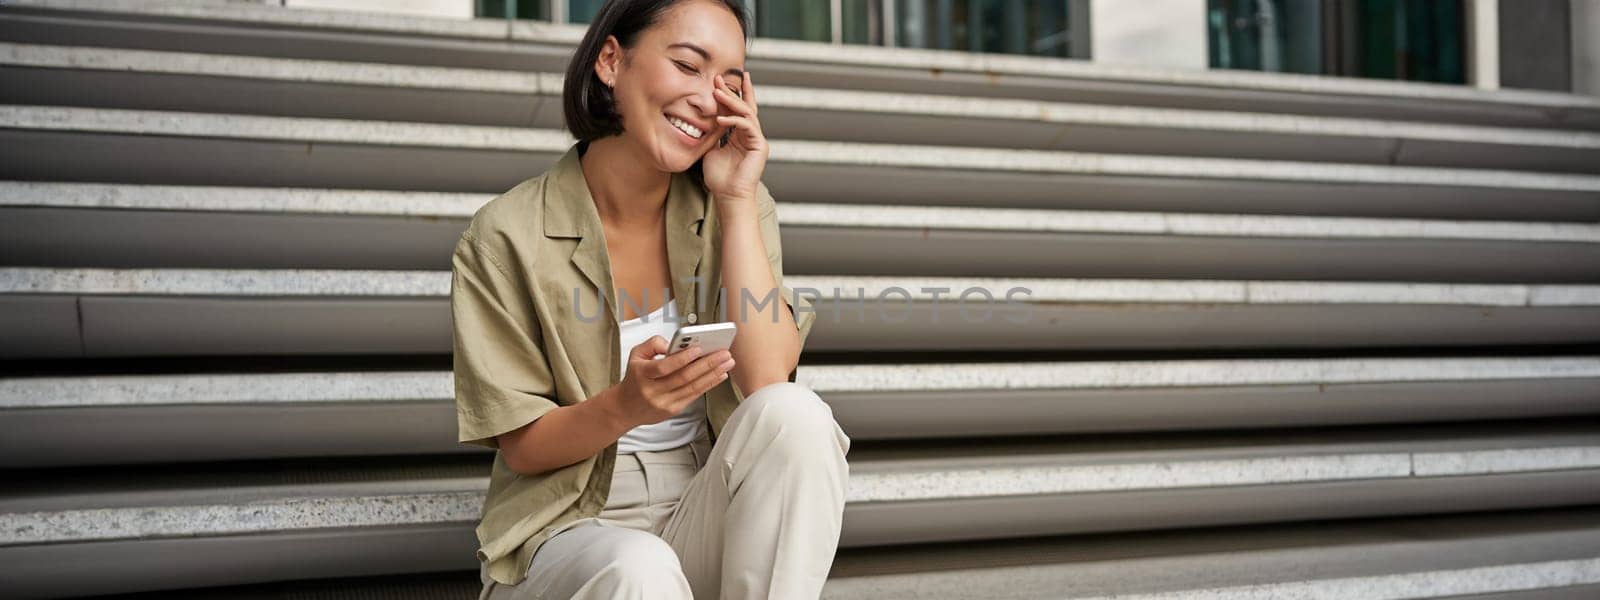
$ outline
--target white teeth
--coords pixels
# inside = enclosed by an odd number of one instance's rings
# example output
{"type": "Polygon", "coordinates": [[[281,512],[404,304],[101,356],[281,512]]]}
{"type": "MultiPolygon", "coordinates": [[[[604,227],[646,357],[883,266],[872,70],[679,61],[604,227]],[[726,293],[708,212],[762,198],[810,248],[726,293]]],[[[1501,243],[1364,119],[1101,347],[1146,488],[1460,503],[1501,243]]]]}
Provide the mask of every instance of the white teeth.
{"type": "Polygon", "coordinates": [[[669,117],[668,118],[669,122],[692,137],[698,139],[704,134],[701,130],[675,117],[669,117]]]}

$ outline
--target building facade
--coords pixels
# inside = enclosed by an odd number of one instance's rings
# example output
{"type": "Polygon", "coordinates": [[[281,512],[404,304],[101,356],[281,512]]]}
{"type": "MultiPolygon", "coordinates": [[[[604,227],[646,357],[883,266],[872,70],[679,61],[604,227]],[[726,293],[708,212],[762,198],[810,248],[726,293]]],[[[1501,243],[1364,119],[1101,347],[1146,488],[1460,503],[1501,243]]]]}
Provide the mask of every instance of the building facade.
{"type": "MultiPolygon", "coordinates": [[[[1083,59],[1103,63],[1203,69],[1233,69],[1470,85],[1488,90],[1501,87],[1600,94],[1600,50],[1587,32],[1600,31],[1600,2],[1593,0],[1154,0],[1135,2],[1112,0],[745,0],[754,18],[757,36],[766,38],[1083,59]]],[[[586,24],[604,2],[600,0],[282,0],[291,6],[358,9],[453,17],[507,18],[586,24]]]]}

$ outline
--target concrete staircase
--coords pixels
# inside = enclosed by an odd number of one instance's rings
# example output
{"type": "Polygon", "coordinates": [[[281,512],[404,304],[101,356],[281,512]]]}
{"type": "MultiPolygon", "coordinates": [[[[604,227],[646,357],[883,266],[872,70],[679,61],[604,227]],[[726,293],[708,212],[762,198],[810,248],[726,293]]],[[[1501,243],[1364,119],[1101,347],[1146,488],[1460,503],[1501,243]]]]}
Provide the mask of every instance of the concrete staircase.
{"type": "MultiPolygon", "coordinates": [[[[756,40],[749,61],[774,147],[765,180],[779,200],[789,285],[824,295],[798,378],[824,396],[855,441],[845,531],[826,598],[1594,598],[1600,589],[1600,99],[1554,94],[1243,73],[1142,71],[1063,61],[756,40]],[[973,287],[1030,290],[984,323],[966,319],[950,292],[973,287]],[[846,299],[898,287],[911,293],[904,321],[859,320],[846,299]]],[[[34,0],[0,6],[0,419],[0,597],[144,592],[152,596],[476,598],[473,532],[490,457],[456,442],[449,367],[448,252],[468,218],[494,194],[544,170],[571,142],[559,128],[560,73],[581,29],[506,21],[440,21],[216,2],[86,2],[34,0]]]]}

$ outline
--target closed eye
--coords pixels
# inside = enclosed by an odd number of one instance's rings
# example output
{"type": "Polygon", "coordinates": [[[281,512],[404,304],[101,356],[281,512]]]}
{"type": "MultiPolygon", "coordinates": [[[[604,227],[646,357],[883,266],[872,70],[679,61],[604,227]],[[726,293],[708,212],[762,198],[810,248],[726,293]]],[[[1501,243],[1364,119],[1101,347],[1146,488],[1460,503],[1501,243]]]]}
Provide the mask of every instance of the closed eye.
{"type": "MultiPolygon", "coordinates": [[[[672,62],[681,70],[688,74],[695,75],[699,74],[698,70],[692,65],[683,61],[673,60],[672,62]]],[[[733,81],[725,81],[728,89],[742,98],[742,93],[740,90],[740,84],[733,81]]]]}

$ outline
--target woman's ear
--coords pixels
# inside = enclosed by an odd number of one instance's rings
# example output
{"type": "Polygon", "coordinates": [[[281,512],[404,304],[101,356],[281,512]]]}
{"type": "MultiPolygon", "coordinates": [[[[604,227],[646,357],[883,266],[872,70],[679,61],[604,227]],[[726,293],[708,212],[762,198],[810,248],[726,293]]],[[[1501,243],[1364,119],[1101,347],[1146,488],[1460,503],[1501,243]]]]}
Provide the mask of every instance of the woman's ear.
{"type": "Polygon", "coordinates": [[[614,88],[617,76],[618,68],[621,62],[621,50],[620,45],[614,36],[608,36],[601,48],[594,66],[597,77],[608,87],[614,88]]]}

